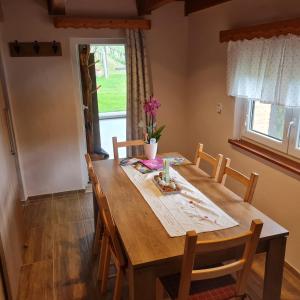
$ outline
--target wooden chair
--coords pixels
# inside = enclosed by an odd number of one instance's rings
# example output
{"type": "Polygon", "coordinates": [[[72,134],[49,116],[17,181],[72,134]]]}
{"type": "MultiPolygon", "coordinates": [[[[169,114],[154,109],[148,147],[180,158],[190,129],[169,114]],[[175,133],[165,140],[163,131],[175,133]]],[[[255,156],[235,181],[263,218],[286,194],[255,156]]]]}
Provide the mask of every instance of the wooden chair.
{"type": "Polygon", "coordinates": [[[221,163],[223,160],[223,156],[222,154],[218,154],[217,158],[215,158],[207,153],[203,151],[204,145],[200,143],[199,143],[197,147],[196,153],[194,161],[194,164],[199,168],[201,160],[204,160],[209,163],[212,169],[211,174],[211,178],[216,179],[217,179],[219,170],[221,163]]]}
{"type": "Polygon", "coordinates": [[[141,146],[144,145],[145,141],[141,140],[134,140],[119,142],[117,141],[117,137],[113,137],[112,139],[114,155],[114,159],[119,159],[118,147],[119,148],[124,147],[128,148],[127,147],[141,146]]]}
{"type": "Polygon", "coordinates": [[[121,299],[122,285],[124,277],[126,274],[126,261],[123,249],[120,242],[117,232],[116,226],[112,217],[110,209],[107,200],[105,196],[101,190],[98,183],[95,188],[96,196],[98,203],[101,208],[99,212],[99,216],[103,221],[104,229],[104,233],[101,245],[101,249],[99,263],[98,278],[101,283],[101,294],[104,294],[107,290],[107,285],[109,273],[109,269],[111,258],[113,259],[113,262],[116,268],[116,278],[114,291],[113,300],[117,300],[121,299]]]}
{"type": "Polygon", "coordinates": [[[231,238],[208,241],[197,241],[197,234],[193,231],[187,232],[186,236],[183,260],[180,274],[157,279],[156,294],[156,300],[161,300],[165,290],[172,299],[185,300],[192,299],[194,300],[199,299],[212,300],[216,299],[220,300],[237,299],[245,299],[246,295],[246,284],[258,243],[263,224],[260,220],[253,220],[249,231],[237,236],[231,238]],[[201,256],[208,252],[217,252],[221,250],[226,250],[238,246],[245,246],[243,253],[241,258],[229,263],[216,266],[210,268],[194,270],[194,260],[196,255],[201,256]],[[237,272],[237,281],[230,275],[237,272]]]}
{"type": "Polygon", "coordinates": [[[86,152],[85,157],[87,165],[88,172],[89,178],[92,183],[95,183],[96,176],[94,170],[91,158],[89,154],[87,153],[86,152]]]}
{"type": "Polygon", "coordinates": [[[246,187],[246,191],[244,197],[244,201],[250,203],[252,202],[254,193],[257,183],[259,175],[257,173],[253,172],[251,173],[250,178],[246,176],[234,169],[230,167],[230,162],[232,161],[228,158],[225,158],[221,164],[221,165],[217,181],[218,182],[224,185],[226,180],[227,176],[229,176],[242,184],[246,187]]]}
{"type": "Polygon", "coordinates": [[[91,158],[89,154],[85,154],[85,157],[87,165],[89,177],[92,184],[93,192],[93,200],[94,218],[95,222],[94,224],[95,228],[95,232],[93,246],[93,253],[94,255],[98,255],[99,251],[99,246],[101,245],[101,241],[103,236],[103,221],[102,223],[100,218],[99,220],[99,214],[100,208],[98,203],[96,197],[95,189],[97,184],[98,184],[101,191],[102,191],[101,187],[95,172],[94,169],[91,158]]]}

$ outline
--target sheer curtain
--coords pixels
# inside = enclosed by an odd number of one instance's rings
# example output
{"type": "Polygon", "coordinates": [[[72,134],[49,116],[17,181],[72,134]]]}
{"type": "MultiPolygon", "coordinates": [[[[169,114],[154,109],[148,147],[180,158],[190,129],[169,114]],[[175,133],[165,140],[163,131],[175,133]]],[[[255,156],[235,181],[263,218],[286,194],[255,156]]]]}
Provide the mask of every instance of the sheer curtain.
{"type": "MultiPolygon", "coordinates": [[[[149,72],[147,52],[145,46],[144,35],[141,30],[126,30],[127,61],[127,113],[127,140],[138,139],[143,139],[143,128],[139,126],[141,121],[145,123],[145,114],[143,108],[145,100],[149,98],[151,94],[151,88],[149,72]]],[[[131,154],[129,151],[128,155],[141,155],[144,150],[140,147],[134,147],[131,154]]]]}
{"type": "Polygon", "coordinates": [[[291,35],[264,39],[258,39],[230,42],[228,46],[228,72],[227,76],[228,82],[228,94],[238,98],[255,100],[267,103],[280,105],[288,107],[300,107],[300,37],[291,35]]]}

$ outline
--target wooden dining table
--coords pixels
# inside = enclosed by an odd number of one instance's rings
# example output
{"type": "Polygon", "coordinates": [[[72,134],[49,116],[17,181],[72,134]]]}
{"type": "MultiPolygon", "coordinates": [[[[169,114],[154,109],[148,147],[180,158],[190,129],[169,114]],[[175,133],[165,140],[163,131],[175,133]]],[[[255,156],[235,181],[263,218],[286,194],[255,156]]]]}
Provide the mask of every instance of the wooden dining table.
{"type": "MultiPolygon", "coordinates": [[[[157,277],[173,274],[180,271],[184,248],[185,236],[179,237],[170,237],[156,216],[139,191],[124,172],[117,160],[93,161],[94,168],[110,206],[128,261],[129,299],[134,300],[155,300],[155,282],[157,277]]],[[[184,164],[174,167],[180,174],[240,224],[228,229],[198,234],[198,240],[208,240],[231,237],[248,230],[252,219],[261,219],[264,223],[258,247],[256,253],[266,253],[263,300],[279,300],[281,291],[286,243],[288,231],[249,203],[245,203],[241,198],[224,186],[211,179],[205,172],[186,160],[184,164]]],[[[208,253],[197,262],[200,266],[210,265],[235,258],[241,253],[242,249],[236,248],[216,253],[208,253]]],[[[167,153],[162,156],[182,156],[178,153],[167,153]]]]}

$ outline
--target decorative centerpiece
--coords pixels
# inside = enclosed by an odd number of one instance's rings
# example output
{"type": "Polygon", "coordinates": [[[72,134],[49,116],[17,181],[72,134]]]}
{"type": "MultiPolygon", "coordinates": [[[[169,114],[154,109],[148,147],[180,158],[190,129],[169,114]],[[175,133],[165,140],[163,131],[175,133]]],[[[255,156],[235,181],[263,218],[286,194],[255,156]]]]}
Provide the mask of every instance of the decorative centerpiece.
{"type": "Polygon", "coordinates": [[[151,160],[156,158],[158,142],[165,127],[165,125],[162,126],[157,128],[156,118],[158,109],[159,109],[160,105],[159,101],[151,95],[150,99],[145,101],[144,107],[146,123],[146,133],[144,149],[146,157],[151,160]]]}
{"type": "Polygon", "coordinates": [[[169,179],[168,183],[164,178],[164,173],[160,171],[159,175],[155,175],[153,179],[154,182],[160,191],[164,194],[175,194],[180,193],[181,190],[173,179],[169,179]]]}

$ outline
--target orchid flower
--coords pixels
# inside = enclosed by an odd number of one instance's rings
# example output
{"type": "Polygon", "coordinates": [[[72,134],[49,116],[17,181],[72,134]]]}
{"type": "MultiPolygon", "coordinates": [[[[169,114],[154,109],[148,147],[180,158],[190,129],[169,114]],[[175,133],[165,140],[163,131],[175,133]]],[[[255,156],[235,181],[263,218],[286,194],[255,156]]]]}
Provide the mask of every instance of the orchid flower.
{"type": "Polygon", "coordinates": [[[146,117],[146,129],[148,137],[148,143],[152,137],[153,138],[157,141],[158,141],[165,126],[162,126],[156,130],[156,120],[157,112],[159,108],[161,105],[158,99],[151,96],[150,99],[145,101],[144,105],[144,109],[146,117]]]}

